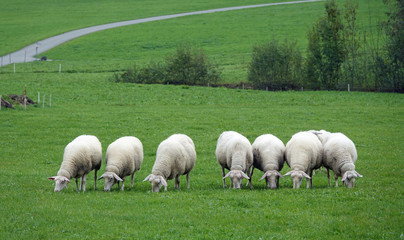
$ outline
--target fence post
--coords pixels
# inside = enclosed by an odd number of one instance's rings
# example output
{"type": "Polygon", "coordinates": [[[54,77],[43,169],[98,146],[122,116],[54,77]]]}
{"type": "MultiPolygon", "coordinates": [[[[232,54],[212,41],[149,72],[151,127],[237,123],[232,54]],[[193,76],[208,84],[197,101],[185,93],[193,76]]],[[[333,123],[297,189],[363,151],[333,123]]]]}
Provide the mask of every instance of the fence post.
{"type": "Polygon", "coordinates": [[[350,84],[348,84],[348,92],[350,92],[350,84]]]}
{"type": "Polygon", "coordinates": [[[38,105],[40,102],[40,92],[38,92],[38,105]]]}

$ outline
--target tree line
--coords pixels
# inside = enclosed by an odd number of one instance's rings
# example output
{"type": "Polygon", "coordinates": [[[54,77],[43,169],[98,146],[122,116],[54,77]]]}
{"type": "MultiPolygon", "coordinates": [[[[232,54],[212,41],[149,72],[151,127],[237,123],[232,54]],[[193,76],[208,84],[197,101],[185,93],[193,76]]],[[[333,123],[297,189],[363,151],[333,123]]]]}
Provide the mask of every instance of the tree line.
{"type": "MultiPolygon", "coordinates": [[[[349,89],[359,91],[379,91],[404,92],[404,0],[383,0],[388,7],[387,20],[378,25],[380,31],[378,36],[370,36],[378,39],[382,33],[383,46],[367,40],[367,33],[363,33],[357,23],[358,4],[348,0],[340,8],[334,0],[328,0],[325,4],[324,15],[317,19],[307,34],[308,44],[305,56],[296,46],[296,42],[292,41],[279,42],[275,39],[253,47],[252,56],[248,68],[248,80],[255,89],[280,90],[297,90],[302,88],[316,90],[344,90],[349,89]]],[[[156,83],[163,83],[193,85],[213,85],[221,81],[219,66],[210,63],[205,53],[200,49],[193,49],[190,45],[179,46],[175,53],[167,58],[164,63],[152,63],[140,68],[135,66],[127,70],[122,74],[115,74],[114,81],[119,82],[156,83]]]]}

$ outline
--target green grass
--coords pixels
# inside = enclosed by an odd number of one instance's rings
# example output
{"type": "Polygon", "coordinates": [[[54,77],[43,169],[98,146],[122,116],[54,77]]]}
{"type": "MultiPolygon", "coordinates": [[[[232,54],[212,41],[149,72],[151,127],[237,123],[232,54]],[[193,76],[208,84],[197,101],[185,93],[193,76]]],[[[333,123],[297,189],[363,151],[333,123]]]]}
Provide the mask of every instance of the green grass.
{"type": "MultiPolygon", "coordinates": [[[[324,2],[318,2],[293,5],[285,5],[192,16],[185,17],[118,28],[92,34],[73,40],[43,54],[57,62],[51,63],[53,71],[58,71],[58,65],[62,64],[63,70],[73,72],[121,71],[135,65],[141,66],[153,62],[163,61],[168,55],[172,54],[179,45],[186,43],[198,48],[202,48],[212,62],[218,65],[222,72],[222,82],[236,82],[247,81],[247,71],[253,46],[273,39],[296,42],[298,47],[304,54],[308,43],[306,35],[315,20],[324,14],[324,2]]],[[[358,23],[368,34],[369,42],[376,34],[375,25],[384,15],[385,7],[381,1],[366,1],[359,1],[358,23]]],[[[177,12],[190,11],[228,6],[230,3],[183,4],[176,3],[178,11],[170,10],[174,7],[147,7],[140,3],[127,5],[134,7],[141,5],[143,11],[133,11],[133,18],[119,12],[122,20],[177,12]]],[[[38,65],[27,64],[23,67],[16,67],[21,71],[45,71],[36,69],[38,65]]],[[[83,27],[80,24],[73,22],[73,18],[65,26],[83,27]]],[[[232,2],[232,6],[252,4],[254,2],[232,2]]],[[[79,23],[96,24],[84,17],[79,23]]],[[[51,33],[52,28],[49,24],[40,24],[51,33]]],[[[11,65],[1,71],[13,71],[11,65]]],[[[340,0],[339,5],[342,9],[344,1],[340,0]]],[[[107,17],[97,20],[106,22],[107,17]]],[[[113,11],[105,16],[113,15],[113,11]]],[[[7,40],[13,44],[18,42],[7,40]]],[[[10,32],[10,36],[17,33],[10,32]]],[[[109,4],[103,5],[106,9],[109,4]]],[[[76,4],[71,4],[72,8],[76,4]]]]}
{"type": "MultiPolygon", "coordinates": [[[[404,97],[400,94],[345,92],[272,92],[216,88],[157,85],[116,84],[107,80],[109,73],[15,73],[3,73],[0,80],[1,84],[0,94],[21,93],[27,85],[28,96],[36,100],[38,91],[46,97],[45,108],[41,105],[0,111],[0,160],[1,164],[0,173],[0,234],[4,239],[61,238],[99,238],[176,239],[181,238],[234,239],[288,239],[293,238],[330,239],[399,239],[403,233],[403,155],[404,97]],[[293,190],[291,178],[281,179],[279,191],[264,190],[264,182],[257,182],[262,173],[258,170],[253,177],[255,189],[251,191],[246,187],[239,191],[222,189],[221,171],[214,154],[217,138],[222,131],[233,130],[240,132],[252,142],[261,134],[272,133],[286,143],[295,132],[310,129],[324,129],[343,132],[355,142],[358,152],[357,171],[365,176],[357,181],[354,189],[328,187],[326,176],[323,172],[314,176],[314,188],[293,190]],[[87,179],[87,193],[77,194],[73,183],[61,193],[53,193],[54,184],[46,178],[58,172],[66,144],[80,134],[95,134],[103,144],[104,154],[109,143],[122,136],[133,135],[143,141],[145,157],[142,168],[135,176],[135,187],[121,192],[115,187],[111,193],[103,193],[103,182],[99,181],[96,192],[92,189],[93,173],[87,179]],[[158,144],[173,133],[185,133],[194,140],[197,152],[197,163],[191,175],[191,189],[186,190],[185,179],[181,178],[181,191],[174,190],[173,181],[169,181],[168,192],[153,194],[149,182],[140,182],[151,172],[158,144]],[[46,104],[52,93],[52,108],[46,104]]],[[[287,165],[281,173],[289,171],[287,165]]]]}
{"type": "MultiPolygon", "coordinates": [[[[27,88],[28,96],[36,101],[38,91],[46,100],[44,109],[41,104],[23,109],[20,105],[14,110],[2,108],[0,112],[0,235],[2,239],[53,239],[60,238],[79,239],[112,238],[141,239],[292,239],[400,239],[403,235],[404,223],[403,171],[404,95],[385,93],[334,92],[271,92],[235,89],[157,85],[116,84],[109,81],[114,71],[119,71],[135,63],[142,64],[163,59],[184,41],[203,48],[223,69],[226,81],[238,81],[244,78],[253,44],[272,38],[295,38],[300,48],[305,49],[305,34],[312,21],[324,12],[324,3],[311,3],[298,6],[282,6],[180,18],[105,31],[74,40],[46,53],[48,57],[59,61],[17,64],[15,75],[11,65],[0,69],[0,96],[12,93],[20,94],[27,88]],[[357,171],[365,176],[357,181],[354,189],[328,187],[325,173],[314,175],[314,188],[293,190],[291,178],[280,179],[280,190],[273,191],[264,189],[265,182],[257,182],[262,173],[256,171],[253,177],[255,189],[251,191],[246,187],[239,191],[222,188],[221,171],[214,154],[217,138],[224,130],[236,130],[252,141],[261,134],[272,133],[286,143],[295,132],[310,129],[323,129],[343,132],[355,142],[358,152],[357,171]],[[87,177],[87,193],[76,193],[74,183],[60,193],[53,193],[54,184],[46,178],[56,174],[60,166],[64,148],[72,139],[81,134],[92,134],[97,136],[103,144],[104,154],[108,145],[120,136],[133,135],[143,141],[145,158],[141,169],[135,176],[135,187],[121,192],[115,187],[111,193],[103,193],[102,180],[98,184],[97,190],[93,190],[93,172],[87,177]],[[153,194],[149,183],[141,181],[151,172],[158,144],[173,133],[185,133],[194,140],[197,152],[197,163],[191,174],[191,189],[186,190],[185,179],[181,178],[181,190],[175,191],[173,181],[169,181],[168,192],[153,194]],[[52,108],[47,104],[52,94],[52,108]],[[61,63],[63,73],[57,73],[61,63]]],[[[0,0],[0,53],[11,52],[27,44],[61,32],[101,23],[172,13],[267,2],[263,1],[138,1],[71,1],[38,1],[27,5],[25,0],[17,1],[0,0]]],[[[381,1],[361,1],[359,21],[367,27],[369,16],[381,16],[385,13],[381,1]]],[[[286,165],[282,173],[290,170],[286,165]]]]}

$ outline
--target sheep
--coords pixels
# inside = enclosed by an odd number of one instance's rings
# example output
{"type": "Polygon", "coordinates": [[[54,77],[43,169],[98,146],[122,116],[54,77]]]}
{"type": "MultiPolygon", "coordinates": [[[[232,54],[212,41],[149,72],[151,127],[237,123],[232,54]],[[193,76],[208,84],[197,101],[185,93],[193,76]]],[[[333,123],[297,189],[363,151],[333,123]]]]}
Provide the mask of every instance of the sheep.
{"type": "Polygon", "coordinates": [[[264,174],[261,178],[260,181],[265,178],[266,182],[266,187],[271,187],[271,189],[279,188],[279,177],[285,178],[280,173],[284,164],[284,159],[285,145],[280,139],[275,136],[271,134],[265,134],[256,138],[256,139],[252,145],[253,157],[253,163],[252,170],[250,176],[250,185],[253,173],[255,167],[256,168],[264,172],[264,174]]]}
{"type": "Polygon", "coordinates": [[[141,142],[138,138],[130,136],[126,136],[118,139],[109,145],[107,149],[105,159],[106,164],[105,173],[97,180],[103,179],[105,180],[104,191],[110,191],[112,186],[116,183],[118,183],[118,189],[119,187],[119,183],[122,182],[121,190],[124,191],[124,185],[125,177],[131,175],[131,189],[133,186],[134,175],[136,171],[140,170],[141,165],[143,161],[143,146],[141,142]]]}
{"type": "Polygon", "coordinates": [[[180,189],[180,175],[186,175],[187,183],[187,189],[189,189],[189,179],[190,173],[194,166],[196,161],[196,155],[195,146],[191,138],[183,134],[174,134],[159,144],[156,155],[156,160],[152,169],[152,173],[146,177],[143,181],[149,181],[152,185],[152,192],[159,192],[162,186],[164,186],[167,192],[167,180],[175,178],[175,188],[180,189]]]}
{"type": "MultiPolygon", "coordinates": [[[[324,130],[318,131],[311,131],[318,136],[323,145],[324,152],[323,159],[323,164],[326,169],[331,169],[334,173],[335,183],[335,187],[338,187],[338,177],[342,177],[342,182],[349,188],[354,187],[354,182],[357,177],[364,177],[355,170],[355,163],[357,159],[357,153],[355,145],[347,136],[342,133],[331,133],[324,130]]],[[[329,186],[331,186],[329,171],[327,173],[329,186]]]]}
{"type": "Polygon", "coordinates": [[[295,189],[299,188],[302,182],[303,177],[305,177],[307,182],[307,188],[312,187],[312,176],[313,170],[320,168],[322,164],[322,159],[323,149],[322,145],[320,141],[316,136],[316,135],[310,132],[300,132],[293,135],[292,137],[286,145],[285,156],[287,163],[291,169],[285,176],[290,175],[293,180],[293,188],[295,189]]]}
{"type": "Polygon", "coordinates": [[[102,160],[102,147],[100,142],[95,136],[87,135],[81,135],[76,138],[65,147],[62,164],[56,176],[47,178],[56,182],[54,191],[58,192],[66,188],[68,183],[70,183],[70,179],[75,178],[77,193],[81,190],[85,192],[86,175],[91,171],[95,169],[94,184],[94,190],[96,187],[97,171],[100,169],[102,160]],[[81,178],[81,185],[79,190],[78,182],[78,178],[81,178]]]}
{"type": "MultiPolygon", "coordinates": [[[[216,153],[217,160],[222,169],[223,188],[226,188],[226,184],[225,179],[229,176],[231,180],[230,189],[232,186],[236,189],[239,189],[241,187],[243,178],[250,179],[248,175],[253,162],[252,146],[248,139],[242,135],[236,132],[232,131],[224,131],[219,137],[217,142],[216,153]],[[231,170],[225,175],[225,169],[231,170]]],[[[252,185],[249,186],[252,188],[252,185]]]]}

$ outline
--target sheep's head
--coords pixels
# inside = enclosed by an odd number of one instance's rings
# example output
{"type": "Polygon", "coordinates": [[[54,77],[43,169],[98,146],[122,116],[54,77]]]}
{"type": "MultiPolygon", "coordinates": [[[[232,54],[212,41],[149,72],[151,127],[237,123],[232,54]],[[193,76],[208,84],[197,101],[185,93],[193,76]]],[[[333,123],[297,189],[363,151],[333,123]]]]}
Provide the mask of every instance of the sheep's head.
{"type": "Polygon", "coordinates": [[[290,175],[293,181],[293,187],[294,189],[298,189],[301,185],[303,177],[306,177],[307,179],[311,179],[311,177],[303,171],[299,170],[293,170],[285,174],[285,176],[290,175]]]}
{"type": "Polygon", "coordinates": [[[123,181],[116,173],[110,172],[106,172],[97,180],[104,178],[105,183],[104,187],[104,191],[110,191],[113,185],[119,181],[121,182],[123,181]]]}
{"type": "Polygon", "coordinates": [[[239,170],[231,170],[231,171],[227,173],[223,179],[230,177],[232,183],[234,188],[236,189],[240,189],[241,187],[242,180],[243,178],[250,179],[243,171],[239,170]]]}
{"type": "Polygon", "coordinates": [[[55,187],[54,192],[58,192],[64,189],[65,187],[67,190],[67,184],[71,182],[70,181],[67,177],[61,176],[53,176],[55,177],[50,177],[47,179],[53,180],[55,183],[55,187]]]}
{"type": "Polygon", "coordinates": [[[260,179],[260,181],[266,178],[271,188],[272,189],[274,189],[280,186],[278,186],[278,181],[279,177],[285,178],[284,177],[284,176],[280,174],[277,170],[268,170],[270,171],[266,171],[264,174],[260,179]]]}
{"type": "Polygon", "coordinates": [[[166,187],[165,188],[165,191],[167,191],[167,183],[165,179],[162,176],[158,175],[150,174],[150,175],[146,177],[143,181],[149,181],[152,185],[152,192],[159,192],[162,186],[166,187]]]}
{"type": "Polygon", "coordinates": [[[354,170],[344,172],[342,180],[344,183],[348,188],[353,188],[354,186],[355,179],[358,177],[363,177],[363,176],[354,170]]]}

